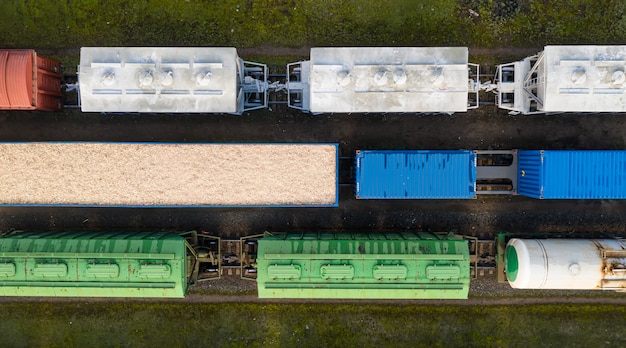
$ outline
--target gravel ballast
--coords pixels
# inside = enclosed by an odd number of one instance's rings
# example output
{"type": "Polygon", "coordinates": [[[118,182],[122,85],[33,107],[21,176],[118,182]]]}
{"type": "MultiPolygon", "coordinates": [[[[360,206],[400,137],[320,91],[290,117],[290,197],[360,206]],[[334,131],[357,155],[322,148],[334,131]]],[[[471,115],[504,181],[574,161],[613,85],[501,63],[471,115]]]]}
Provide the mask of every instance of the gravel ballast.
{"type": "Polygon", "coordinates": [[[337,147],[333,144],[168,144],[146,143],[0,143],[0,204],[23,205],[86,205],[121,206],[249,206],[332,205],[337,203],[337,147]]]}

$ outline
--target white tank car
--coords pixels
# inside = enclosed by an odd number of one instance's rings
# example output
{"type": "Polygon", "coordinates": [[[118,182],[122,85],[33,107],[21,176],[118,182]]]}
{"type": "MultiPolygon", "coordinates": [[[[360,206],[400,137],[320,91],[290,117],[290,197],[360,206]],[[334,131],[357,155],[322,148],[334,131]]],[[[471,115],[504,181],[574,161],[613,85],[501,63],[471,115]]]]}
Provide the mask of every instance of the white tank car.
{"type": "Polygon", "coordinates": [[[626,240],[619,239],[512,239],[507,244],[505,255],[505,265],[506,273],[509,283],[513,288],[524,289],[596,289],[626,291],[626,240]]]}

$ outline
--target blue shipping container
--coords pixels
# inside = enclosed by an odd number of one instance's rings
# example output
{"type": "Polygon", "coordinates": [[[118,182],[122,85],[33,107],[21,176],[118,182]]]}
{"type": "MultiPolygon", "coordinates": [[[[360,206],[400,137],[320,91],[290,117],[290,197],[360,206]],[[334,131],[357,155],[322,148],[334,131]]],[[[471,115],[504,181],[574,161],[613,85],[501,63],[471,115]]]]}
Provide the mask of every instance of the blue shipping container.
{"type": "Polygon", "coordinates": [[[473,151],[463,150],[450,151],[446,150],[370,150],[364,151],[358,150],[356,156],[356,199],[471,199],[476,197],[476,156],[473,151]]]}
{"type": "Polygon", "coordinates": [[[518,193],[525,196],[542,199],[626,199],[626,150],[519,150],[518,155],[518,193]]]}

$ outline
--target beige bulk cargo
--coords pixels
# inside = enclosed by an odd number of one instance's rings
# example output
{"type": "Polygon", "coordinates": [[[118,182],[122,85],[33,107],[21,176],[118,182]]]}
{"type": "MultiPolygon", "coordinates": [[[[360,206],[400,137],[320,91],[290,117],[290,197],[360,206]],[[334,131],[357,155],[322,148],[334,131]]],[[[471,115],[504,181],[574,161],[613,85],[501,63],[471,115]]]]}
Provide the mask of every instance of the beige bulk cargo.
{"type": "Polygon", "coordinates": [[[338,144],[216,144],[198,143],[194,144],[172,143],[2,143],[0,147],[0,204],[9,205],[120,206],[170,207],[195,206],[334,206],[338,204],[337,174],[338,144]]]}

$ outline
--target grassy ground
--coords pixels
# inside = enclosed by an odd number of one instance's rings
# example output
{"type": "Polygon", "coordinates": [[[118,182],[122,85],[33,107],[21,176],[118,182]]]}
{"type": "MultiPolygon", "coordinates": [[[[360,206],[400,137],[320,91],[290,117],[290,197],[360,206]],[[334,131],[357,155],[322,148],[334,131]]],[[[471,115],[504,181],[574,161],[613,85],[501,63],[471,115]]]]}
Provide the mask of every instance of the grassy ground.
{"type": "Polygon", "coordinates": [[[223,46],[250,47],[262,45],[298,47],[302,46],[383,45],[433,46],[462,45],[473,47],[539,47],[545,44],[584,43],[606,44],[626,42],[626,3],[622,0],[569,0],[563,1],[533,0],[394,0],[385,2],[378,0],[225,0],[218,1],[184,0],[58,0],[2,0],[0,4],[0,47],[46,48],[56,50],[86,46],[223,46]]]}
{"type": "Polygon", "coordinates": [[[626,324],[626,309],[622,306],[552,305],[530,306],[491,306],[487,307],[346,305],[328,304],[217,304],[105,302],[39,303],[7,303],[0,305],[0,345],[16,347],[55,346],[171,346],[296,347],[369,347],[392,346],[454,347],[459,346],[513,347],[518,346],[562,346],[573,347],[624,346],[626,342],[623,329],[626,324]]]}

